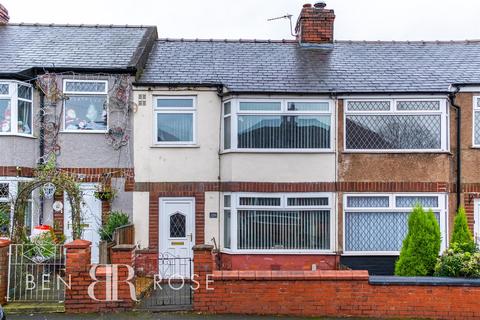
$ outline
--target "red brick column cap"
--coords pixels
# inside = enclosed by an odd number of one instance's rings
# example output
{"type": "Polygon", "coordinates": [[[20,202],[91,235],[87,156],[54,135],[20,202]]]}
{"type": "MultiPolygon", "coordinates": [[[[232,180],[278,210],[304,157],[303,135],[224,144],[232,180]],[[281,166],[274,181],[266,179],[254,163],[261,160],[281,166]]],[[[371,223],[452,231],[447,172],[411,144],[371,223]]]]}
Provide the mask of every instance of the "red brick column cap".
{"type": "Polygon", "coordinates": [[[66,244],[65,243],[65,248],[70,249],[85,249],[90,247],[91,246],[91,242],[87,240],[82,240],[79,239],[75,240],[66,244]]]}
{"type": "Polygon", "coordinates": [[[195,251],[212,251],[214,247],[212,246],[214,245],[200,244],[202,245],[197,245],[193,246],[192,250],[195,251]]]}
{"type": "Polygon", "coordinates": [[[121,245],[116,245],[111,249],[114,251],[133,251],[136,247],[136,245],[128,244],[119,244],[121,245]]]}
{"type": "Polygon", "coordinates": [[[11,244],[11,240],[7,239],[0,239],[0,248],[3,248],[9,246],[11,244]]]}

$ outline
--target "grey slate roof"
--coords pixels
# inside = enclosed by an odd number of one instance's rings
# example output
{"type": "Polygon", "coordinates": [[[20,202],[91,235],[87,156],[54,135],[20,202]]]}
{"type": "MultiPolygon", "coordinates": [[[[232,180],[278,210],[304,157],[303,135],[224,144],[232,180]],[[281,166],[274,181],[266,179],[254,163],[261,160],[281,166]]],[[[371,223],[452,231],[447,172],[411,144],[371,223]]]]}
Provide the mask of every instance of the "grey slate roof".
{"type": "Polygon", "coordinates": [[[18,73],[33,68],[90,69],[120,69],[135,68],[144,50],[149,37],[155,32],[151,44],[156,37],[156,27],[114,26],[84,26],[23,24],[9,24],[0,27],[0,74],[18,73]]]}
{"type": "Polygon", "coordinates": [[[451,83],[465,83],[480,82],[480,41],[438,42],[368,42],[336,41],[332,50],[300,47],[295,41],[249,41],[175,40],[163,39],[156,42],[139,84],[220,84],[226,86],[231,92],[272,92],[312,93],[337,92],[341,93],[400,92],[446,92],[451,83]]]}

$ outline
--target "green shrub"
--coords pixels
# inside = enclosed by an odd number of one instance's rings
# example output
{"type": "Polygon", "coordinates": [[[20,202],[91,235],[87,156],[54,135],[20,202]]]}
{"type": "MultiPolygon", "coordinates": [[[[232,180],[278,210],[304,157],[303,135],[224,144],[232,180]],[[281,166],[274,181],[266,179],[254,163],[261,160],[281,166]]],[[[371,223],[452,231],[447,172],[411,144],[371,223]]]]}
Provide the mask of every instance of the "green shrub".
{"type": "Polygon", "coordinates": [[[113,234],[116,228],[126,225],[130,224],[129,220],[129,216],[125,213],[120,211],[113,211],[109,213],[109,216],[106,224],[102,226],[102,227],[99,231],[100,236],[102,241],[113,241],[113,234]]]}
{"type": "Polygon", "coordinates": [[[476,245],[471,232],[469,228],[464,208],[460,207],[454,221],[454,227],[450,243],[451,245],[455,244],[454,249],[460,252],[467,252],[474,253],[476,250],[476,245]]]}
{"type": "Polygon", "coordinates": [[[480,252],[463,252],[456,243],[453,243],[450,248],[443,253],[443,255],[439,258],[435,267],[435,276],[444,277],[455,277],[476,278],[480,278],[480,252]]]}
{"type": "Polygon", "coordinates": [[[439,225],[432,210],[425,212],[422,207],[416,206],[409,216],[408,223],[408,232],[404,240],[398,261],[395,266],[395,274],[401,276],[425,276],[432,275],[434,271],[441,245],[441,238],[439,225]]]}
{"type": "Polygon", "coordinates": [[[9,211],[8,211],[1,206],[0,207],[0,236],[8,236],[9,233],[10,219],[9,211]]]}

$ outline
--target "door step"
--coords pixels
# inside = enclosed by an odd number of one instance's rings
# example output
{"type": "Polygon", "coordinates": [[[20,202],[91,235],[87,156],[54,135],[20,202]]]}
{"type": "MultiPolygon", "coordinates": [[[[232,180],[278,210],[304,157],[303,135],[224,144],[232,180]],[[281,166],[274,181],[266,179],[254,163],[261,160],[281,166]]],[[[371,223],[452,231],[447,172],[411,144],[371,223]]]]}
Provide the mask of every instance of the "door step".
{"type": "Polygon", "coordinates": [[[63,303],[57,303],[51,302],[53,303],[25,302],[13,302],[7,304],[3,306],[4,311],[8,314],[22,314],[45,313],[65,313],[65,308],[63,303]]]}

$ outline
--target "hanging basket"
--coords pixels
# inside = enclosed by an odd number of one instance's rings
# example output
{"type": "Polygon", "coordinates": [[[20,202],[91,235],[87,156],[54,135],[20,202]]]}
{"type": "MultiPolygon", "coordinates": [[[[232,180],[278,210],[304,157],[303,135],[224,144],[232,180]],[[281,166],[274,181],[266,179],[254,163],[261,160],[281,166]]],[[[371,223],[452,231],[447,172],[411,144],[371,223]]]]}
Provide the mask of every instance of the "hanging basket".
{"type": "Polygon", "coordinates": [[[114,199],[115,195],[116,194],[112,191],[95,191],[94,194],[94,196],[98,199],[102,201],[110,201],[114,199]]]}

